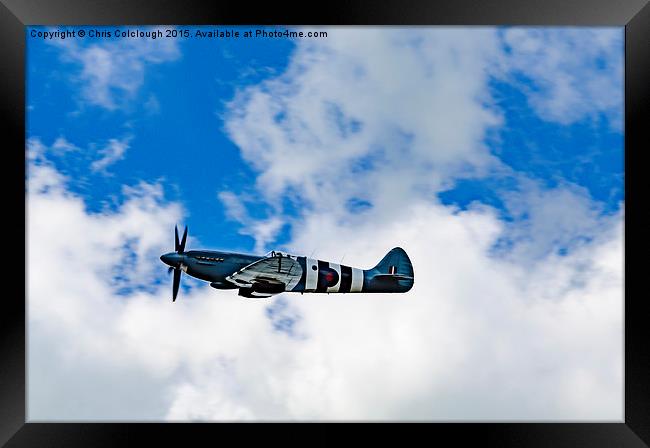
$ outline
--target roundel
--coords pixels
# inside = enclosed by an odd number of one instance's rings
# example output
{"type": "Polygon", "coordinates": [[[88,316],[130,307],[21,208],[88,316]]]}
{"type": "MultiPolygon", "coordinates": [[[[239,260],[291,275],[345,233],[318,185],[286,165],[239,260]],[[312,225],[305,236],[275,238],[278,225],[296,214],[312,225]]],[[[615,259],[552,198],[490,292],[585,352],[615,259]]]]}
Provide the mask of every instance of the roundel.
{"type": "Polygon", "coordinates": [[[338,282],[339,281],[339,277],[338,273],[334,270],[330,268],[325,268],[321,270],[322,279],[326,287],[331,287],[335,286],[338,282]]]}

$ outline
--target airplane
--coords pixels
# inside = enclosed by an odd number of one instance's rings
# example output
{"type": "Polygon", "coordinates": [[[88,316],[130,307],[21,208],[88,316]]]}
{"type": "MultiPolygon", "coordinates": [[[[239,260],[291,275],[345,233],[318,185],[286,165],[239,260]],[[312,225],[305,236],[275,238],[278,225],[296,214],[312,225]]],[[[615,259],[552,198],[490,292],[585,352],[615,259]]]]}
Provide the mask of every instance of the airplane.
{"type": "Polygon", "coordinates": [[[164,254],[159,259],[169,266],[168,272],[173,272],[173,298],[174,303],[177,297],[182,272],[198,279],[210,282],[211,287],[221,290],[239,289],[238,295],[249,298],[266,298],[284,292],[317,293],[405,293],[413,287],[414,275],[412,264],[406,252],[401,247],[396,247],[389,251],[375,267],[366,270],[302,256],[297,256],[273,250],[264,256],[259,256],[237,253],[206,250],[185,250],[188,228],[186,226],[180,242],[176,225],[175,227],[175,251],[164,254]]]}

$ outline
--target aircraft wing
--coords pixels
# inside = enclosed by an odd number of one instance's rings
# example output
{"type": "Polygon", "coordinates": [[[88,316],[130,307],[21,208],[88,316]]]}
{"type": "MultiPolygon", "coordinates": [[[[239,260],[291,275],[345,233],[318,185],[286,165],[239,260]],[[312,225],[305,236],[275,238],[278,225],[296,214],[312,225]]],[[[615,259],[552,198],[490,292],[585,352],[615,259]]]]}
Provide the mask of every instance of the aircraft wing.
{"type": "Polygon", "coordinates": [[[295,258],[285,255],[281,256],[271,256],[255,262],[246,266],[238,271],[227,277],[227,279],[242,288],[251,288],[277,293],[292,290],[298,283],[302,275],[302,268],[295,258]]]}

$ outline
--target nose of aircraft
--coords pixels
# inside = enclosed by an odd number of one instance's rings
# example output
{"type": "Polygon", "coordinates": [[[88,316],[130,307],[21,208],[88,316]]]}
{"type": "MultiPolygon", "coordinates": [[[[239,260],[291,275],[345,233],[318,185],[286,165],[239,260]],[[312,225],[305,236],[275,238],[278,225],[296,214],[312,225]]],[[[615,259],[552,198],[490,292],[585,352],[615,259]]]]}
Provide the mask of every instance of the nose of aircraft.
{"type": "Polygon", "coordinates": [[[175,267],[179,264],[181,260],[181,256],[178,253],[172,252],[165,254],[160,257],[161,261],[170,266],[175,267]]]}

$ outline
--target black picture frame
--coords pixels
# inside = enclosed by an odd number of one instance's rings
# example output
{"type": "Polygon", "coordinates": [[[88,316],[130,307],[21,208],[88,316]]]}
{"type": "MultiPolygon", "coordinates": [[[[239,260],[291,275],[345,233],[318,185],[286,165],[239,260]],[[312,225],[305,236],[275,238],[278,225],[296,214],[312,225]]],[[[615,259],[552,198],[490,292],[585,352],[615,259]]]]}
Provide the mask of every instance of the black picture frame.
{"type": "MultiPolygon", "coordinates": [[[[26,446],[114,446],[150,444],[152,440],[191,442],[207,436],[219,444],[229,432],[241,440],[280,429],[278,443],[292,442],[295,426],[267,425],[260,431],[241,424],[85,423],[26,423],[25,380],[25,296],[27,276],[24,248],[16,235],[22,215],[26,229],[24,152],[25,140],[25,27],[29,25],[190,24],[417,25],[540,25],[625,26],[625,377],[625,420],[620,423],[442,423],[418,425],[376,425],[363,431],[387,442],[387,427],[404,435],[412,435],[414,430],[430,444],[451,437],[455,444],[479,440],[481,444],[504,446],[550,446],[554,447],[603,446],[641,447],[650,445],[650,328],[647,324],[647,294],[640,283],[646,266],[640,261],[648,252],[648,206],[643,204],[642,186],[647,183],[641,158],[650,138],[647,125],[641,117],[647,117],[650,106],[650,6],[646,0],[504,0],[497,2],[470,0],[439,2],[396,0],[377,2],[354,0],[284,6],[271,1],[254,5],[239,1],[206,2],[198,0],[173,1],[169,0],[126,1],[116,0],[2,0],[0,7],[0,82],[4,134],[3,207],[5,219],[10,225],[3,237],[11,243],[4,251],[4,291],[0,311],[0,443],[9,447],[26,446]],[[25,282],[19,282],[22,266],[25,282]]],[[[309,436],[308,443],[326,444],[337,443],[341,438],[312,425],[296,425],[318,431],[319,437],[309,436]]],[[[366,441],[366,435],[346,436],[349,441],[366,441]]],[[[395,443],[405,443],[402,435],[395,443]]]]}

